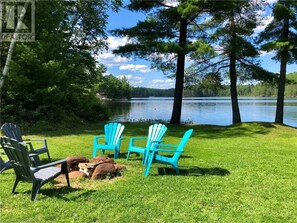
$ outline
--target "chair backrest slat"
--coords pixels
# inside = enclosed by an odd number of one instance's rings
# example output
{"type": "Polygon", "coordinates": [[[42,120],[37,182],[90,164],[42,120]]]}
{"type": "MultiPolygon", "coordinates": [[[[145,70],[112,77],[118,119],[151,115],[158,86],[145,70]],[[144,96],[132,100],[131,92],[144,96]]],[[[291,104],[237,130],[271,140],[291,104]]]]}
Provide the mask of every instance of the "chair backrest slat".
{"type": "Polygon", "coordinates": [[[106,143],[109,145],[117,145],[124,129],[125,128],[124,125],[123,125],[119,123],[109,123],[104,126],[105,136],[106,143]]]}
{"type": "Polygon", "coordinates": [[[164,124],[160,124],[160,123],[158,124],[154,124],[149,127],[148,138],[146,146],[148,148],[152,148],[154,147],[154,143],[151,142],[154,141],[160,141],[164,135],[167,129],[167,128],[164,124]]]}
{"type": "Polygon", "coordinates": [[[2,125],[1,130],[4,134],[6,136],[13,139],[17,140],[19,142],[23,142],[21,131],[19,126],[15,124],[11,123],[6,123],[2,125]]]}
{"type": "Polygon", "coordinates": [[[5,137],[0,137],[0,142],[12,165],[17,175],[27,179],[31,179],[35,178],[30,168],[31,164],[28,152],[27,147],[21,143],[18,142],[14,139],[9,138],[5,137]]]}

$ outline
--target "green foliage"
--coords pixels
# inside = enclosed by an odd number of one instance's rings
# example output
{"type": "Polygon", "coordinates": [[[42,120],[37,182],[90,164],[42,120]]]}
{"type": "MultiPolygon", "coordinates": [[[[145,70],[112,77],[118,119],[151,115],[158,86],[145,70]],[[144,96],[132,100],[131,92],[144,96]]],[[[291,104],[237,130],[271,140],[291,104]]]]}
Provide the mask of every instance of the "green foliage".
{"type": "MultiPolygon", "coordinates": [[[[168,130],[164,138],[166,143],[177,144],[186,129],[193,128],[194,132],[185,148],[185,152],[181,157],[179,163],[181,175],[176,177],[171,167],[153,163],[149,177],[143,177],[144,168],[139,158],[132,156],[128,162],[125,157],[130,137],[143,136],[147,135],[148,124],[140,123],[125,123],[124,138],[121,149],[121,157],[115,162],[126,165],[127,169],[122,176],[111,180],[71,180],[72,188],[68,189],[64,176],[43,186],[35,202],[30,201],[31,184],[20,182],[16,194],[10,194],[15,179],[13,170],[9,170],[1,174],[0,193],[1,222],[5,223],[14,221],[47,222],[183,222],[220,222],[224,223],[235,222],[295,222],[297,194],[295,192],[297,182],[296,165],[297,154],[296,149],[297,141],[295,128],[267,123],[249,123],[227,126],[193,125],[168,125],[168,130]]],[[[51,155],[54,160],[76,155],[81,155],[91,158],[93,135],[102,134],[104,122],[67,130],[60,129],[55,131],[24,132],[26,138],[42,138],[46,136],[51,155]]]]}
{"type": "Polygon", "coordinates": [[[280,61],[282,57],[288,63],[295,63],[297,58],[297,41],[296,43],[297,35],[296,31],[297,27],[297,6],[296,2],[287,0],[283,1],[283,0],[276,3],[273,8],[273,19],[267,26],[263,32],[259,35],[258,39],[258,43],[262,43],[262,49],[269,52],[274,50],[275,54],[274,59],[280,61]]]}
{"type": "Polygon", "coordinates": [[[102,79],[100,84],[99,85],[99,93],[106,96],[107,97],[113,99],[130,99],[131,97],[132,88],[129,83],[127,79],[125,77],[121,78],[118,78],[110,74],[111,75],[104,76],[102,79]]]}
{"type": "Polygon", "coordinates": [[[100,78],[103,71],[102,67],[97,65],[93,55],[94,52],[98,52],[106,47],[106,35],[105,31],[106,25],[108,8],[114,3],[113,8],[117,8],[120,1],[105,2],[100,0],[94,1],[40,1],[36,2],[36,33],[36,41],[31,43],[17,43],[13,56],[13,60],[10,65],[10,72],[5,81],[1,97],[1,116],[3,122],[11,121],[20,122],[24,121],[29,122],[37,122],[45,120],[49,122],[61,123],[62,122],[72,122],[91,121],[101,119],[105,119],[107,115],[99,101],[95,96],[95,88],[100,78]]]}
{"type": "Polygon", "coordinates": [[[281,124],[283,123],[283,119],[284,107],[283,105],[285,93],[286,75],[286,68],[288,64],[292,63],[296,63],[297,59],[297,6],[296,1],[284,0],[279,0],[274,4],[273,9],[273,19],[267,26],[264,31],[260,34],[258,42],[263,44],[262,46],[264,50],[269,51],[274,50],[274,59],[280,62],[280,67],[278,87],[277,100],[277,105],[275,118],[275,122],[281,124]]]}
{"type": "MultiPolygon", "coordinates": [[[[138,57],[146,59],[152,62],[152,67],[156,68],[162,71],[167,75],[175,74],[177,65],[177,55],[180,54],[186,55],[190,53],[209,54],[213,54],[213,51],[209,44],[203,38],[198,39],[205,34],[199,29],[197,29],[197,22],[202,12],[201,8],[197,5],[195,1],[186,1],[180,4],[176,7],[166,7],[166,2],[156,1],[134,1],[127,7],[131,10],[138,10],[149,11],[151,12],[144,21],[139,21],[135,27],[119,29],[111,31],[113,34],[119,36],[126,36],[130,37],[132,42],[115,50],[114,53],[126,56],[134,55],[138,57]],[[186,38],[191,39],[191,41],[185,40],[187,44],[181,45],[180,36],[180,22],[184,18],[187,23],[186,33],[187,32],[186,38]],[[196,13],[189,13],[189,11],[194,12],[196,13]]],[[[202,5],[203,1],[198,1],[198,5],[202,5]]]]}
{"type": "Polygon", "coordinates": [[[219,4],[213,1],[215,3],[209,5],[209,18],[204,25],[208,30],[209,36],[210,36],[209,41],[217,46],[215,54],[214,49],[205,50],[209,54],[201,54],[200,49],[206,46],[200,45],[196,54],[191,54],[193,60],[196,60],[189,69],[189,74],[194,77],[192,79],[199,83],[202,79],[210,73],[220,75],[222,79],[226,79],[226,73],[230,77],[235,77],[241,80],[264,80],[270,82],[275,82],[275,75],[260,67],[258,57],[259,54],[250,37],[253,33],[254,29],[259,22],[258,18],[256,15],[257,10],[260,10],[262,5],[258,2],[244,1],[225,1],[219,4]],[[231,58],[235,61],[234,65],[231,62],[231,58]],[[236,71],[231,74],[230,69],[236,71]],[[234,68],[231,69],[231,66],[235,66],[234,68]]]}

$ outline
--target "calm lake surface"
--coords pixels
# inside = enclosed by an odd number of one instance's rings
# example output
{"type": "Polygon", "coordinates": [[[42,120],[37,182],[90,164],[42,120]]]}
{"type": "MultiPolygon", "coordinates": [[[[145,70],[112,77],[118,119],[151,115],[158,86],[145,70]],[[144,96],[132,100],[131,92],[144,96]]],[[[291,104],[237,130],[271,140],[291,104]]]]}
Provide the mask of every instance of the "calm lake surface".
{"type": "MultiPolygon", "coordinates": [[[[111,121],[117,121],[121,122],[128,121],[163,120],[167,121],[171,118],[173,103],[173,98],[168,97],[150,97],[148,98],[134,98],[129,101],[107,102],[109,108],[113,115],[112,116],[111,121]]],[[[228,97],[194,97],[192,98],[184,98],[183,100],[181,121],[186,122],[190,122],[194,124],[203,124],[226,125],[232,124],[232,118],[231,99],[228,97]]],[[[274,122],[276,106],[276,98],[242,97],[239,101],[242,122],[274,122]]],[[[284,124],[297,127],[297,98],[289,99],[285,99],[284,116],[284,124]]]]}

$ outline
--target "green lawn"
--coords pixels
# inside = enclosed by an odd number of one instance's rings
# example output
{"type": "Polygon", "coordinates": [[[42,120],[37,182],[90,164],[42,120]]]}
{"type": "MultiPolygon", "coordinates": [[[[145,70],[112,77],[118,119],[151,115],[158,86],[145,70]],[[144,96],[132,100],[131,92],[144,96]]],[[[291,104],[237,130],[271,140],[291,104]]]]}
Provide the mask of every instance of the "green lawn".
{"type": "MultiPolygon", "coordinates": [[[[31,184],[21,182],[17,188],[18,193],[14,195],[10,194],[14,180],[14,170],[7,171],[0,175],[0,222],[7,222],[135,222],[267,222],[296,222],[297,210],[297,132],[296,128],[264,123],[247,123],[225,127],[204,125],[168,125],[168,130],[164,138],[167,143],[178,143],[185,130],[193,128],[194,132],[179,163],[181,171],[181,176],[174,175],[171,168],[157,164],[153,164],[149,177],[143,177],[144,168],[139,157],[132,155],[131,160],[126,161],[125,156],[130,136],[146,136],[149,124],[139,123],[124,123],[125,127],[121,155],[117,163],[126,165],[127,169],[121,177],[111,180],[72,180],[73,188],[62,187],[58,188],[55,182],[44,185],[41,190],[35,202],[30,202],[31,184]]],[[[68,130],[52,131],[25,134],[25,138],[35,138],[46,137],[51,154],[54,160],[74,155],[83,155],[91,159],[93,134],[102,134],[103,123],[68,130]]],[[[62,182],[67,185],[63,177],[62,182]]]]}

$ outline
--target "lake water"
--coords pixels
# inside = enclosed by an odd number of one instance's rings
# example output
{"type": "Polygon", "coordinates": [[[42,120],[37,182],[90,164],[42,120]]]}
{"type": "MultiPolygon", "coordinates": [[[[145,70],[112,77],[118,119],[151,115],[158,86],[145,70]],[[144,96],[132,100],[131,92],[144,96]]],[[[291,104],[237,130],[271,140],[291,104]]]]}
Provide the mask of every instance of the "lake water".
{"type": "MultiPolygon", "coordinates": [[[[147,98],[134,98],[129,101],[107,102],[108,106],[112,112],[112,121],[131,121],[162,120],[169,121],[171,117],[173,104],[173,98],[161,97],[151,97],[147,98]]],[[[231,101],[230,97],[196,97],[192,98],[183,98],[182,113],[181,118],[182,122],[189,122],[195,124],[203,124],[228,125],[232,124],[232,116],[231,101]]],[[[244,98],[239,98],[239,103],[242,122],[274,122],[276,106],[276,98],[242,97],[244,98]]],[[[284,124],[291,125],[289,126],[297,127],[297,99],[285,99],[284,116],[284,124]]]]}

